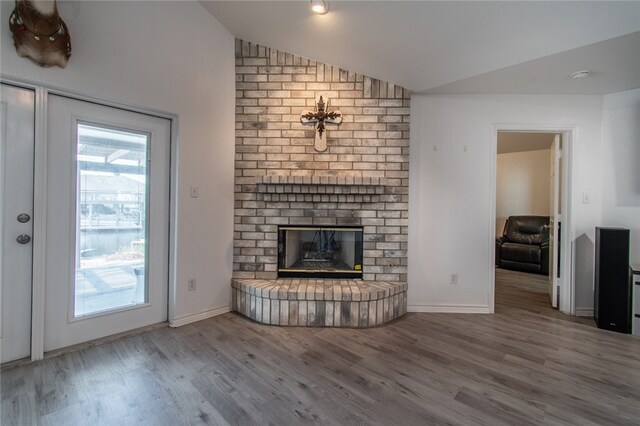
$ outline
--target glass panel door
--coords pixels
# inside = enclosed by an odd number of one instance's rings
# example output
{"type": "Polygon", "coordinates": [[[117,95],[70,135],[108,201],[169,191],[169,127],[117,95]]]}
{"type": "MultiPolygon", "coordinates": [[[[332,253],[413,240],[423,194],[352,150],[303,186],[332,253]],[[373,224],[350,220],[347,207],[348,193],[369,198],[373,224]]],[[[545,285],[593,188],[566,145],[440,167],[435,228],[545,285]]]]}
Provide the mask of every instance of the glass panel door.
{"type": "Polygon", "coordinates": [[[48,124],[46,268],[45,327],[45,352],[156,323],[166,321],[168,307],[170,143],[171,123],[168,119],[54,95],[49,96],[48,124]]]}
{"type": "Polygon", "coordinates": [[[79,122],[77,126],[77,144],[76,259],[74,309],[74,317],[93,314],[140,304],[147,302],[145,273],[146,259],[146,240],[147,196],[149,135],[145,134],[108,128],[93,124],[79,122]]]}

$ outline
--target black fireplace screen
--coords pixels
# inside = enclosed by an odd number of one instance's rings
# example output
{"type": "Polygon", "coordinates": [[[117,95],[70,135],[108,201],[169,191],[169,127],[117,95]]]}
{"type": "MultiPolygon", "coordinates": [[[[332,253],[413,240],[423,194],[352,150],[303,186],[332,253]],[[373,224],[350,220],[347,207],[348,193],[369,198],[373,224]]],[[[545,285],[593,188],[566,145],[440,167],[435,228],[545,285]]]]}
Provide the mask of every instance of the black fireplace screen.
{"type": "Polygon", "coordinates": [[[278,277],[285,277],[348,278],[362,278],[363,240],[363,229],[359,227],[308,227],[282,226],[279,229],[278,254],[278,277]]]}

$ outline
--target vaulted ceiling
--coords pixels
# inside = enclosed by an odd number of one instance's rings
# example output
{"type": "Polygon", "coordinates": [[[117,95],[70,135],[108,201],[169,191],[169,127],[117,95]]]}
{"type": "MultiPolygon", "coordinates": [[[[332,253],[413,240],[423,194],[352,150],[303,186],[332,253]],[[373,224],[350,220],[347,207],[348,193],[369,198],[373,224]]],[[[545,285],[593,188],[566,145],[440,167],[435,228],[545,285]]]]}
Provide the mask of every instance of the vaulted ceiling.
{"type": "Polygon", "coordinates": [[[325,15],[313,15],[308,0],[292,1],[201,1],[204,7],[236,37],[347,69],[397,84],[421,93],[521,93],[544,94],[604,94],[640,87],[640,1],[605,2],[581,1],[514,2],[348,1],[330,1],[330,11],[325,15]],[[591,71],[591,77],[580,81],[571,80],[570,73],[584,69],[591,71]]]}

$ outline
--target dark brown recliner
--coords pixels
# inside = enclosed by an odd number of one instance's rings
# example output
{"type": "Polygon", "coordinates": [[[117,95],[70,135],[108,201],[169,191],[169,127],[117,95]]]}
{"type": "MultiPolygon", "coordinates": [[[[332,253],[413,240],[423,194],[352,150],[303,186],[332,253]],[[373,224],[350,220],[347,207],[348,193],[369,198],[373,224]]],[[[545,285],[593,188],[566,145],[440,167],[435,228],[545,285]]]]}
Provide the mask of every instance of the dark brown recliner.
{"type": "Polygon", "coordinates": [[[501,237],[496,238],[495,255],[496,266],[501,268],[548,275],[549,271],[549,226],[550,220],[549,216],[510,216],[505,224],[505,228],[501,237]]]}

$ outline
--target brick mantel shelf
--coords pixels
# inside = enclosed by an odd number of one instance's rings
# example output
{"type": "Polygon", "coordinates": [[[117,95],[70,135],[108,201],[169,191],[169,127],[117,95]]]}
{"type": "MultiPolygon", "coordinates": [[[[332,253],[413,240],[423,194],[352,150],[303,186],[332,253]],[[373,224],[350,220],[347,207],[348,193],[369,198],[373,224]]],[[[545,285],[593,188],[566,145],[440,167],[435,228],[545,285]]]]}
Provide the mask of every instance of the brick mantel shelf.
{"type": "Polygon", "coordinates": [[[277,175],[264,175],[262,176],[256,176],[256,184],[263,184],[288,185],[321,185],[344,186],[387,186],[387,179],[380,177],[363,177],[341,176],[299,176],[277,175]]]}

